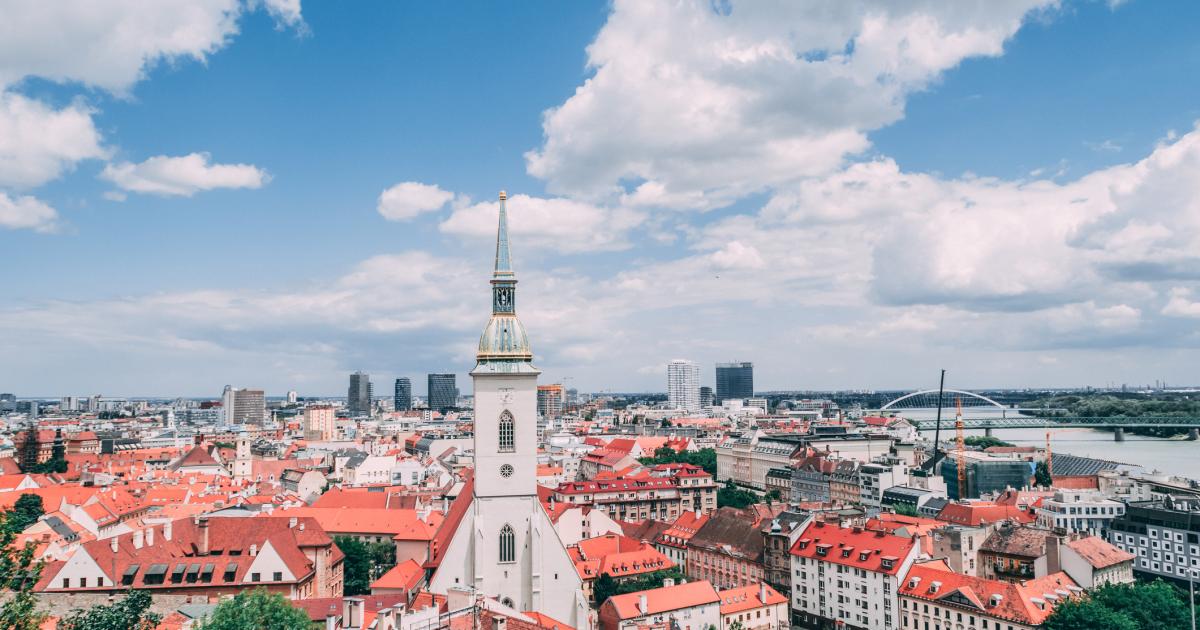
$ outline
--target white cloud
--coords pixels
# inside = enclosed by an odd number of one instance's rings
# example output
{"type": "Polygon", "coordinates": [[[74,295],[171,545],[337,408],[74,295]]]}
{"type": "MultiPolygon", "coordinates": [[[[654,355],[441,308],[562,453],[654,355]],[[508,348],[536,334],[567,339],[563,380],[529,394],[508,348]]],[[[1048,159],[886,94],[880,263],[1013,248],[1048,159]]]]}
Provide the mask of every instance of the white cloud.
{"type": "Polygon", "coordinates": [[[1181,317],[1200,318],[1200,301],[1192,300],[1193,292],[1189,289],[1181,287],[1177,287],[1170,290],[1170,298],[1168,302],[1161,311],[1163,315],[1175,317],[1181,317]]]}
{"type": "Polygon", "coordinates": [[[58,223],[58,215],[54,208],[35,198],[30,196],[11,197],[0,190],[0,227],[11,229],[31,229],[38,232],[52,232],[56,230],[58,223]]]}
{"type": "Polygon", "coordinates": [[[303,32],[307,32],[302,15],[301,0],[264,0],[264,3],[269,13],[278,21],[281,28],[286,27],[290,27],[299,29],[303,32]]]}
{"type": "Polygon", "coordinates": [[[865,133],[901,118],[906,97],[967,57],[1001,54],[1003,45],[1033,8],[1055,4],[1049,0],[898,5],[890,2],[732,3],[729,12],[703,1],[664,3],[619,0],[587,53],[594,74],[569,99],[543,116],[544,145],[526,155],[529,173],[546,180],[551,191],[586,197],[609,196],[633,185],[626,202],[707,208],[723,205],[746,194],[803,177],[828,173],[870,146],[865,133]]]}
{"type": "Polygon", "coordinates": [[[416,182],[403,182],[386,189],[380,194],[377,205],[377,211],[385,218],[392,221],[406,221],[414,218],[423,213],[439,210],[454,198],[454,194],[434,185],[429,185],[416,182]]]}
{"type": "Polygon", "coordinates": [[[90,109],[78,104],[59,109],[14,93],[0,92],[0,186],[24,188],[38,186],[57,178],[80,160],[105,157],[107,152],[93,123],[90,109]]]}
{"type": "MultiPolygon", "coordinates": [[[[562,197],[544,198],[515,193],[508,198],[509,229],[514,239],[519,239],[522,247],[551,249],[566,253],[588,251],[618,250],[630,248],[629,231],[645,221],[644,213],[624,208],[611,208],[562,197]]],[[[443,232],[482,239],[495,237],[498,200],[478,203],[463,203],[439,226],[443,232]]]]}
{"type": "Polygon", "coordinates": [[[124,162],[107,165],[100,176],[126,191],[171,196],[191,196],[197,192],[221,188],[259,188],[271,179],[266,172],[250,164],[209,164],[210,155],[206,153],[192,153],[185,156],[174,157],[156,156],[137,164],[124,162]]]}
{"type": "MultiPolygon", "coordinates": [[[[0,7],[0,87],[13,84],[27,76],[37,76],[58,82],[76,82],[123,94],[145,75],[146,70],[159,63],[190,59],[203,62],[209,55],[223,47],[237,31],[237,21],[246,6],[239,0],[113,0],[98,4],[87,0],[56,0],[52,2],[28,2],[21,0],[3,0],[0,7]]],[[[299,2],[295,0],[265,0],[266,8],[284,24],[301,25],[299,2]]]]}

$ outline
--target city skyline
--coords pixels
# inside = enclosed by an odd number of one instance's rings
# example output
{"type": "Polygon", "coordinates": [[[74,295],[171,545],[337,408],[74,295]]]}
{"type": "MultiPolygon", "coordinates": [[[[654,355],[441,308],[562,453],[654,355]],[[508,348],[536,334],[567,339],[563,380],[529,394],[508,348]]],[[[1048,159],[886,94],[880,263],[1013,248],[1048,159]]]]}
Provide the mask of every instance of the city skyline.
{"type": "Polygon", "coordinates": [[[79,18],[66,3],[12,9],[0,62],[0,128],[20,130],[0,147],[0,237],[16,264],[0,270],[7,295],[0,312],[6,363],[0,381],[18,395],[210,396],[227,382],[331,396],[356,369],[388,381],[469,364],[486,276],[479,246],[492,236],[496,190],[508,189],[513,234],[522,238],[523,305],[546,378],[586,391],[658,391],[667,360],[683,355],[705,367],[733,356],[753,358],[759,391],[928,388],[944,366],[962,387],[1058,387],[1194,380],[1200,299],[1195,258],[1200,231],[1193,205],[1200,168],[1199,86],[1187,80],[1200,66],[1189,6],[1167,8],[1151,3],[1031,2],[963,8],[881,9],[882,32],[857,14],[793,9],[764,18],[753,5],[696,3],[654,8],[631,2],[496,7],[481,3],[462,15],[444,6],[363,5],[336,10],[290,2],[236,3],[164,17],[155,29],[202,25],[195,40],[133,35],[125,48],[104,38],[127,14],[79,18]],[[960,37],[961,47],[907,56],[905,45],[929,37],[960,37]],[[58,50],[40,24],[70,23],[78,48],[58,50]],[[673,81],[652,81],[646,58],[681,70],[673,81]],[[740,51],[744,72],[732,72],[718,40],[740,51]],[[656,102],[693,117],[687,133],[656,102]],[[520,42],[496,52],[481,32],[520,42]],[[648,23],[662,26],[654,43],[637,36],[648,23]]]}

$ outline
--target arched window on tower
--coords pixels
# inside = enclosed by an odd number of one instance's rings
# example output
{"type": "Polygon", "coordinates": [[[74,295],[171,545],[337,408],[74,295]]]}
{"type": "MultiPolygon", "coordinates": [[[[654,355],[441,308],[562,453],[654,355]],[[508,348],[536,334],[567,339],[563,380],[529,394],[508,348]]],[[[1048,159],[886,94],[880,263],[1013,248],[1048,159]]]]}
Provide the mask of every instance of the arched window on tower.
{"type": "Polygon", "coordinates": [[[499,439],[498,450],[501,452],[511,452],[515,451],[515,423],[512,414],[506,410],[501,415],[499,423],[499,439]]]}
{"type": "Polygon", "coordinates": [[[515,535],[514,531],[510,525],[506,524],[500,531],[499,540],[499,562],[504,563],[510,563],[515,562],[515,535]]]}

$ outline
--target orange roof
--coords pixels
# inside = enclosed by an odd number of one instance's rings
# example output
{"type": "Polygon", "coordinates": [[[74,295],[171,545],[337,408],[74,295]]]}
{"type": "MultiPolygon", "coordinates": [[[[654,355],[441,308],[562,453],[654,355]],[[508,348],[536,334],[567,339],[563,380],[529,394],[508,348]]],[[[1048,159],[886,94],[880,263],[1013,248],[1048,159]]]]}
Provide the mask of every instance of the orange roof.
{"type": "Polygon", "coordinates": [[[317,521],[325,531],[331,534],[384,534],[392,536],[396,540],[412,540],[427,541],[433,538],[442,519],[441,513],[431,511],[426,520],[421,520],[415,510],[394,510],[371,508],[329,508],[298,507],[282,510],[280,514],[286,516],[310,517],[317,521]]]}
{"type": "Polygon", "coordinates": [[[879,530],[871,530],[858,527],[847,528],[828,525],[820,521],[814,521],[807,527],[790,551],[794,555],[875,572],[896,575],[902,563],[912,552],[916,543],[915,539],[898,536],[879,530]]]}
{"type": "Polygon", "coordinates": [[[1134,559],[1135,556],[1095,536],[1088,537],[1066,542],[1067,546],[1077,553],[1094,568],[1101,569],[1134,559]]]}
{"type": "Polygon", "coordinates": [[[1004,520],[1011,520],[1021,523],[1030,523],[1036,520],[1035,516],[1026,510],[1010,505],[997,505],[995,502],[980,502],[962,503],[952,502],[943,507],[936,520],[963,525],[978,526],[984,523],[992,523],[1004,520]]]}
{"type": "Polygon", "coordinates": [[[769,585],[764,583],[760,585],[750,585],[723,590],[718,593],[721,599],[720,610],[721,615],[737,613],[761,607],[787,603],[787,598],[769,585]],[[761,596],[765,592],[765,601],[761,596]]]}
{"type": "Polygon", "coordinates": [[[900,589],[900,595],[930,601],[940,601],[954,594],[967,599],[976,608],[993,617],[1037,627],[1051,614],[1056,603],[1081,593],[1081,589],[1064,573],[1056,573],[1017,584],[954,573],[942,560],[915,565],[911,568],[900,589]]]}
{"type": "Polygon", "coordinates": [[[568,549],[581,578],[586,580],[598,578],[603,573],[615,578],[641,574],[670,568],[676,566],[673,562],[651,545],[623,536],[611,533],[583,540],[568,549]]]}
{"type": "Polygon", "coordinates": [[[373,589],[402,589],[406,591],[410,591],[418,586],[424,577],[424,573],[419,563],[411,559],[409,559],[395,566],[369,585],[373,589]]]}
{"type": "Polygon", "coordinates": [[[619,619],[629,619],[720,602],[720,596],[708,581],[704,580],[613,596],[608,599],[604,606],[612,606],[619,619]],[[643,612],[639,608],[639,601],[642,596],[646,597],[647,611],[643,612]]]}

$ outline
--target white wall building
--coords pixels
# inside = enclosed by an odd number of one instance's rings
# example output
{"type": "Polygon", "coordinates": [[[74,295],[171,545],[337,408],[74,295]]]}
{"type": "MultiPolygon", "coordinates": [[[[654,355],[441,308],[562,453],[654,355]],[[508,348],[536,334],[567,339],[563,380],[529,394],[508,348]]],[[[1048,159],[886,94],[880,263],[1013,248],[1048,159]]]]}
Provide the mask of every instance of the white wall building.
{"type": "Polygon", "coordinates": [[[667,367],[668,391],[668,403],[672,408],[681,409],[689,413],[697,413],[701,411],[699,388],[699,369],[697,364],[691,361],[681,359],[671,360],[667,367]]]}
{"type": "Polygon", "coordinates": [[[1097,490],[1082,489],[1078,490],[1061,489],[1055,491],[1054,496],[1043,500],[1041,507],[1037,509],[1037,523],[1047,529],[1060,528],[1073,532],[1094,535],[1103,535],[1113,520],[1123,515],[1125,511],[1124,503],[1107,498],[1097,490]]]}

